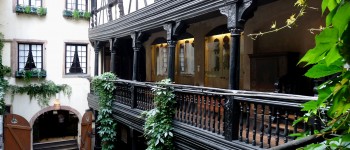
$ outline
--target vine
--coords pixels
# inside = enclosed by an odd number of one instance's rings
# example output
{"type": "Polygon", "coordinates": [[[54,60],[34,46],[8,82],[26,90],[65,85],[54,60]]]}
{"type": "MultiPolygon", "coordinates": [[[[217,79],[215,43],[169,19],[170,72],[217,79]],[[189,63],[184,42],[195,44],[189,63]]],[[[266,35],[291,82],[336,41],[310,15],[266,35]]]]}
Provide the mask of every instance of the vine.
{"type": "Polygon", "coordinates": [[[48,106],[51,97],[55,96],[55,94],[62,92],[67,96],[70,97],[72,92],[72,90],[70,86],[66,84],[58,85],[57,85],[52,81],[44,81],[38,84],[28,84],[24,86],[9,85],[9,90],[13,98],[15,94],[25,94],[29,95],[31,101],[34,98],[38,100],[38,104],[41,106],[48,106]]]}
{"type": "Polygon", "coordinates": [[[332,76],[332,78],[319,86],[318,91],[319,95],[317,101],[310,101],[304,104],[302,110],[306,112],[304,116],[295,122],[303,121],[307,122],[310,117],[317,117],[322,120],[322,112],[327,109],[327,117],[331,119],[327,122],[323,122],[327,127],[319,132],[317,136],[323,136],[332,134],[336,136],[321,143],[308,145],[305,149],[350,149],[350,126],[349,128],[350,120],[349,116],[350,102],[350,72],[349,68],[350,58],[350,0],[322,0],[322,13],[329,12],[326,17],[326,27],[315,37],[316,45],[313,49],[309,50],[300,61],[312,66],[305,75],[311,78],[319,78],[332,76]]]}
{"type": "MultiPolygon", "coordinates": [[[[295,4],[294,5],[300,8],[298,13],[296,14],[291,15],[289,19],[287,19],[285,25],[278,27],[276,21],[272,24],[270,28],[271,30],[263,32],[248,34],[248,37],[252,38],[254,40],[261,36],[275,32],[277,32],[284,29],[291,28],[296,24],[296,21],[306,13],[306,10],[307,8],[312,9],[318,9],[316,8],[307,6],[306,0],[297,0],[295,4]]],[[[319,30],[317,29],[313,29],[309,31],[311,32],[315,30],[319,30]]],[[[324,27],[320,27],[321,29],[324,27]]]]}
{"type": "Polygon", "coordinates": [[[5,110],[5,104],[4,97],[6,93],[9,84],[8,81],[3,78],[11,72],[11,71],[10,67],[6,66],[5,67],[2,63],[2,50],[4,46],[4,38],[2,33],[0,33],[0,115],[4,114],[5,110]]]}
{"type": "MultiPolygon", "coordinates": [[[[292,124],[295,124],[301,121],[307,122],[313,118],[319,118],[326,127],[320,131],[315,131],[316,136],[322,136],[326,138],[325,142],[311,144],[303,148],[306,149],[350,149],[350,95],[350,41],[350,0],[322,0],[322,4],[321,6],[323,14],[327,13],[326,18],[326,27],[320,27],[320,29],[312,29],[309,31],[320,31],[320,33],[315,36],[315,47],[309,50],[300,61],[299,63],[305,63],[305,66],[313,65],[312,66],[305,75],[310,78],[331,78],[322,84],[317,88],[318,94],[318,99],[315,101],[310,101],[302,105],[302,111],[306,112],[303,117],[301,117],[292,124]],[[333,138],[326,139],[330,134],[333,138]],[[321,115],[326,111],[326,116],[321,115]],[[328,121],[323,118],[328,117],[328,121]]],[[[307,0],[297,0],[295,5],[302,8],[302,9],[307,7],[307,0]]],[[[276,31],[266,32],[249,35],[254,39],[259,36],[276,31]]],[[[296,136],[305,136],[309,134],[309,132],[305,133],[293,134],[296,136]]],[[[276,26],[274,23],[272,27],[276,26]]]]}
{"type": "Polygon", "coordinates": [[[170,84],[170,79],[166,79],[159,82],[157,87],[152,89],[155,95],[154,100],[155,108],[149,111],[142,114],[146,119],[144,129],[144,134],[148,141],[148,146],[147,150],[170,150],[174,149],[173,142],[173,134],[172,132],[173,128],[172,123],[172,119],[175,113],[175,106],[176,102],[174,98],[175,96],[173,93],[174,89],[166,84],[170,84]]]}
{"type": "Polygon", "coordinates": [[[114,99],[113,92],[116,88],[116,87],[113,82],[110,81],[115,80],[118,78],[112,73],[108,72],[98,76],[94,77],[92,81],[93,90],[96,92],[97,96],[99,96],[99,112],[98,116],[97,121],[100,125],[98,134],[100,135],[102,143],[102,149],[105,150],[109,150],[114,149],[115,145],[114,146],[114,142],[116,139],[116,123],[113,119],[112,112],[112,103],[114,99]]]}

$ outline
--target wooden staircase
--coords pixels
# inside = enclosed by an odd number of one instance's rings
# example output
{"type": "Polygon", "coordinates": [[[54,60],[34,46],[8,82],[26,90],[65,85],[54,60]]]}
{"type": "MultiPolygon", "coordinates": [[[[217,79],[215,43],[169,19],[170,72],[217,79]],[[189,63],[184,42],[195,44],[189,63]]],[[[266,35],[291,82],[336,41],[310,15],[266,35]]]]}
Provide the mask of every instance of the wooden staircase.
{"type": "Polygon", "coordinates": [[[79,150],[77,140],[75,139],[73,140],[69,140],[53,142],[39,143],[34,143],[33,146],[33,150],[79,150]]]}

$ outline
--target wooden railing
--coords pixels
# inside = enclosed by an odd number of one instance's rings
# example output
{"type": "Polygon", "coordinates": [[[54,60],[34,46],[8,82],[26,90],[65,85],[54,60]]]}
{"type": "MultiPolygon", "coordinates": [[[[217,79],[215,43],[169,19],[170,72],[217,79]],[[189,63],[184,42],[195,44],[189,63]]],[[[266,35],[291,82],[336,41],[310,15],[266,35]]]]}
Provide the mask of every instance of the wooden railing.
{"type": "MultiPolygon", "coordinates": [[[[246,144],[250,144],[262,148],[268,148],[277,146],[294,140],[296,138],[288,136],[292,133],[308,131],[312,133],[314,129],[320,129],[323,125],[318,119],[312,119],[307,123],[301,122],[294,126],[292,126],[293,121],[296,120],[303,115],[300,105],[310,100],[315,100],[317,97],[311,97],[296,95],[247,91],[231,90],[205,87],[171,84],[174,89],[175,97],[177,102],[175,120],[205,130],[210,131],[214,134],[221,136],[229,141],[236,140],[246,144]]],[[[156,83],[139,82],[124,80],[113,81],[117,87],[115,91],[116,101],[121,104],[129,106],[133,109],[146,110],[154,109],[153,101],[154,95],[152,92],[152,88],[156,87],[156,83]]]]}

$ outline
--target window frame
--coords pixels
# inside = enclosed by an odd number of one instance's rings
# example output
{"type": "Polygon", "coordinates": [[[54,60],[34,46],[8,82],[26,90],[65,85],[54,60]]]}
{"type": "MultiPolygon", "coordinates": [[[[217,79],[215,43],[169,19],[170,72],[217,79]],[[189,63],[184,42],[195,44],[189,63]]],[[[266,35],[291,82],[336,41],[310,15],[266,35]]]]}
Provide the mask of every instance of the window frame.
{"type": "MultiPolygon", "coordinates": [[[[88,44],[86,43],[65,43],[64,47],[65,51],[64,58],[64,75],[69,75],[67,76],[74,75],[88,75],[89,71],[88,73],[88,44]],[[86,61],[85,59],[85,73],[84,72],[82,73],[71,73],[67,72],[67,50],[67,46],[75,46],[76,50],[77,48],[77,46],[85,46],[86,50],[85,48],[85,54],[86,52],[85,56],[79,56],[78,54],[78,57],[85,57],[86,61]]],[[[75,55],[71,56],[74,60],[74,56],[75,55]]],[[[68,66],[69,69],[71,67],[69,66],[68,66]]],[[[71,63],[74,61],[70,62],[71,63]]],[[[84,68],[84,67],[80,67],[83,68],[84,68]]],[[[79,63],[81,63],[80,61],[79,63]]]]}
{"type": "MultiPolygon", "coordinates": [[[[76,10],[81,11],[87,12],[88,10],[88,0],[72,0],[75,1],[75,5],[73,10],[72,11],[76,10]],[[79,10],[78,8],[79,4],[77,3],[80,1],[85,1],[85,10],[79,10]]],[[[68,0],[65,0],[66,4],[65,5],[65,9],[67,10],[71,10],[69,9],[68,8],[68,0]]]]}
{"type": "MultiPolygon", "coordinates": [[[[44,43],[34,42],[18,42],[17,45],[17,67],[16,71],[20,71],[20,46],[18,45],[22,44],[26,45],[27,43],[29,46],[30,51],[32,49],[32,45],[41,45],[41,66],[40,70],[44,70],[44,51],[43,53],[44,49],[44,43]]],[[[27,63],[25,62],[24,62],[25,64],[27,63]]],[[[28,57],[27,55],[26,57],[28,57]]],[[[24,67],[23,69],[25,69],[24,67]]],[[[36,69],[38,69],[37,67],[36,69]]],[[[25,65],[24,66],[25,68],[25,65]]]]}
{"type": "MultiPolygon", "coordinates": [[[[22,0],[24,1],[28,1],[29,6],[28,4],[28,6],[34,7],[38,7],[36,5],[32,6],[34,5],[31,5],[32,1],[35,2],[38,0],[22,0]]],[[[41,1],[41,5],[39,7],[43,7],[43,0],[39,0],[41,1]]],[[[19,5],[19,1],[21,0],[16,0],[16,4],[19,5]]],[[[26,6],[25,4],[24,6],[26,6]]]]}

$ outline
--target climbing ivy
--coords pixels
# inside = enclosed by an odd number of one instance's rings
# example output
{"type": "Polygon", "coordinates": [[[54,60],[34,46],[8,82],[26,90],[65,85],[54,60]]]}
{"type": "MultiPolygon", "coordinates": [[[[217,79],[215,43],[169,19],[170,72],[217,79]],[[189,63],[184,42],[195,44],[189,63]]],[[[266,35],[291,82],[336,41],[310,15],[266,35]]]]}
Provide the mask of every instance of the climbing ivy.
{"type": "Polygon", "coordinates": [[[170,79],[166,79],[161,81],[157,84],[158,86],[152,89],[155,94],[154,101],[155,108],[147,112],[142,113],[146,119],[144,127],[144,134],[148,141],[148,146],[147,150],[170,150],[174,149],[173,142],[173,134],[172,132],[173,128],[172,123],[172,119],[175,113],[175,106],[176,102],[174,98],[173,89],[172,87],[167,86],[167,84],[170,84],[170,79]]]}
{"type": "Polygon", "coordinates": [[[43,107],[44,106],[48,106],[49,104],[50,98],[54,96],[58,93],[63,92],[64,94],[65,95],[69,97],[71,96],[72,90],[70,86],[66,84],[58,85],[57,85],[52,81],[43,81],[43,82],[32,84],[27,84],[23,86],[11,85],[9,85],[9,90],[13,98],[15,94],[25,94],[29,95],[31,101],[34,98],[38,100],[38,104],[43,107]]]}
{"type": "MultiPolygon", "coordinates": [[[[311,78],[331,77],[332,78],[318,87],[318,99],[315,101],[310,101],[304,104],[302,110],[306,112],[304,116],[295,122],[303,121],[307,122],[310,117],[319,117],[327,127],[319,132],[318,136],[333,134],[337,135],[333,138],[329,139],[322,143],[308,145],[305,149],[350,149],[350,120],[349,116],[350,102],[350,73],[349,69],[350,57],[350,0],[322,0],[322,13],[328,12],[326,19],[326,25],[316,37],[315,36],[316,45],[313,49],[309,50],[300,61],[312,66],[305,75],[311,78]],[[326,122],[321,115],[325,109],[328,109],[326,115],[330,120],[326,122]]],[[[307,5],[306,0],[297,0],[302,2],[307,5]]]]}
{"type": "Polygon", "coordinates": [[[112,103],[114,99],[113,92],[116,88],[114,84],[114,82],[110,82],[117,79],[115,75],[112,73],[108,72],[98,76],[94,77],[92,81],[93,90],[94,90],[99,98],[99,112],[98,116],[97,121],[100,125],[98,134],[100,135],[102,143],[102,149],[105,150],[111,150],[115,148],[114,141],[115,143],[116,135],[116,123],[113,119],[112,112],[112,103]]]}
{"type": "MultiPolygon", "coordinates": [[[[335,138],[326,139],[323,143],[316,143],[308,145],[303,149],[350,149],[350,72],[349,68],[350,60],[350,0],[322,0],[321,8],[323,15],[326,15],[325,24],[327,26],[316,29],[310,29],[311,33],[314,31],[320,31],[320,33],[315,36],[315,47],[309,50],[300,61],[299,64],[303,64],[306,66],[313,66],[306,72],[305,76],[316,79],[321,78],[329,78],[329,80],[317,87],[318,95],[318,99],[315,101],[310,101],[302,105],[302,110],[306,112],[304,116],[295,121],[294,125],[301,121],[307,122],[315,117],[320,119],[325,128],[320,131],[315,131],[316,136],[325,136],[331,135],[335,138]],[[325,116],[323,116],[324,112],[326,112],[325,116]],[[327,120],[323,118],[328,118],[327,120]]],[[[265,34],[278,31],[287,27],[292,27],[295,23],[297,19],[305,14],[306,8],[312,8],[308,6],[308,0],[297,0],[295,6],[301,8],[297,16],[293,15],[286,21],[286,25],[277,28],[276,22],[271,27],[271,31],[257,33],[248,35],[254,39],[265,34]]],[[[309,134],[309,132],[304,133],[293,134],[297,136],[305,136],[309,134]]]]}
{"type": "Polygon", "coordinates": [[[4,97],[6,93],[9,84],[8,81],[3,78],[11,72],[11,69],[8,67],[3,65],[2,62],[2,55],[4,44],[4,38],[2,33],[0,33],[0,115],[4,114],[5,110],[5,106],[4,97]]]}

